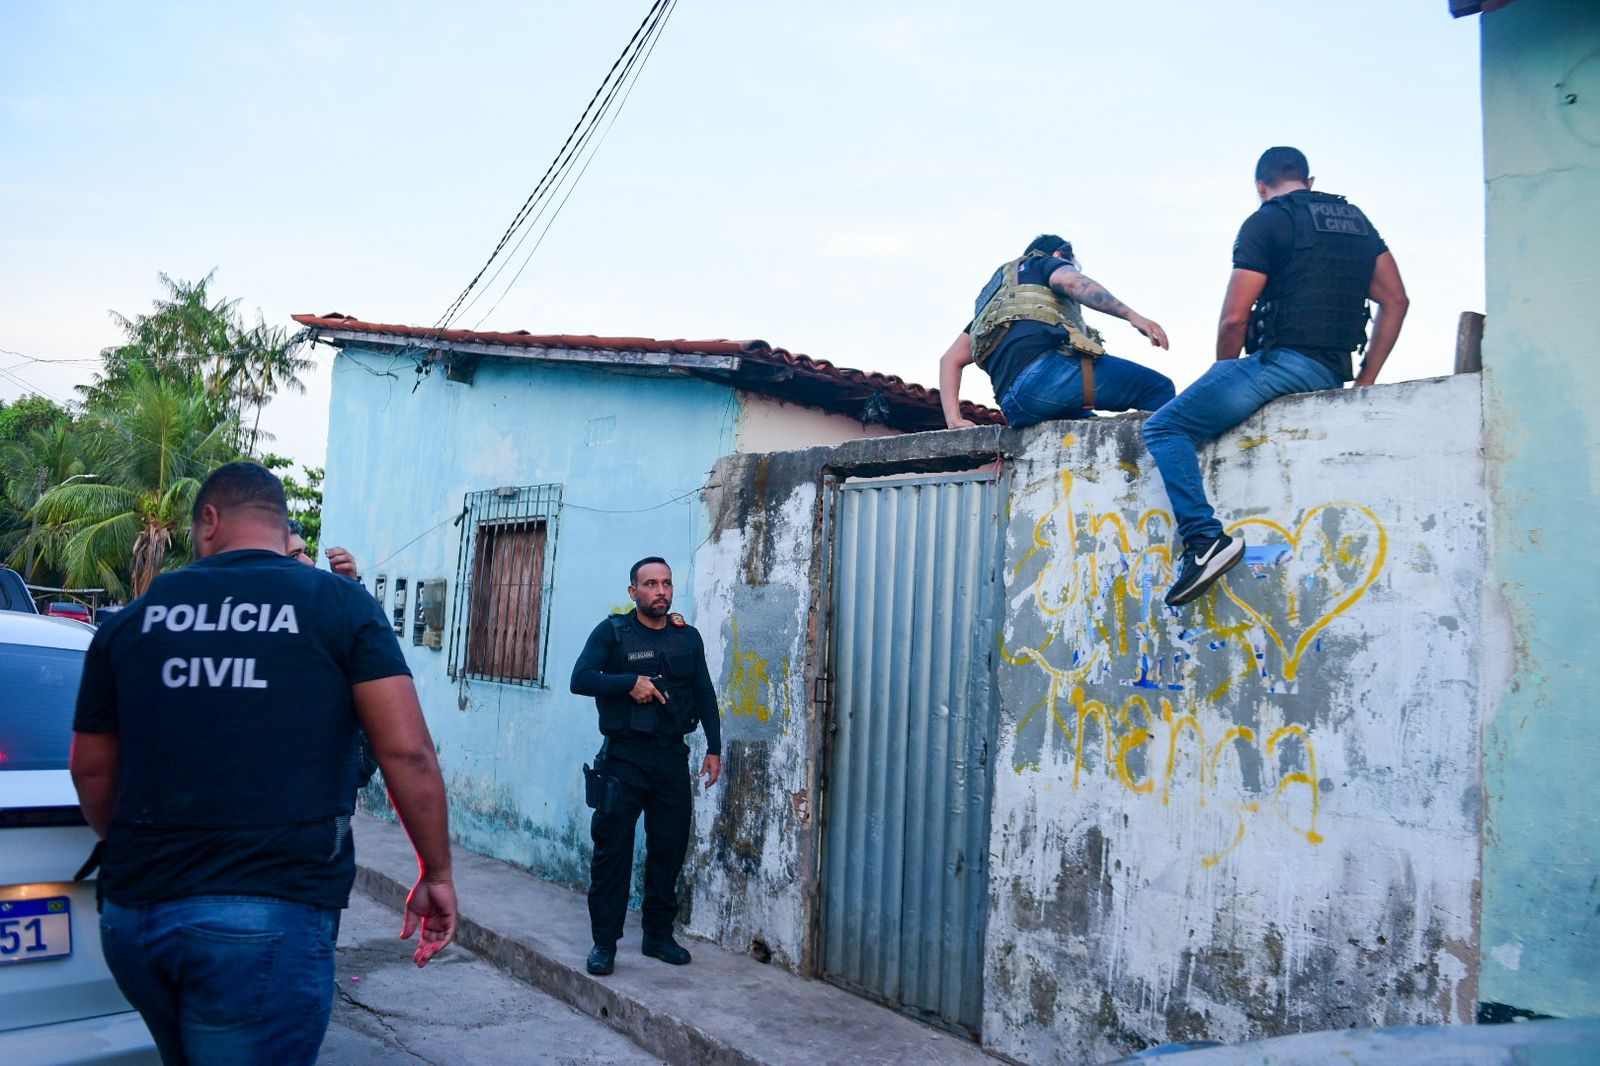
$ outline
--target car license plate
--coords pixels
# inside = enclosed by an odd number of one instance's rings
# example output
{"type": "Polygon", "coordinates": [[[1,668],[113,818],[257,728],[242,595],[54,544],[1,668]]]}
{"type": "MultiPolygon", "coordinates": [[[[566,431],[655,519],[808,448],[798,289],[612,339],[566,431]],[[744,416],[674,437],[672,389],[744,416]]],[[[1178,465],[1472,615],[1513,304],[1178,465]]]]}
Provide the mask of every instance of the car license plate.
{"type": "Polygon", "coordinates": [[[72,952],[71,903],[69,897],[44,897],[35,899],[0,900],[0,965],[68,956],[72,952]]]}

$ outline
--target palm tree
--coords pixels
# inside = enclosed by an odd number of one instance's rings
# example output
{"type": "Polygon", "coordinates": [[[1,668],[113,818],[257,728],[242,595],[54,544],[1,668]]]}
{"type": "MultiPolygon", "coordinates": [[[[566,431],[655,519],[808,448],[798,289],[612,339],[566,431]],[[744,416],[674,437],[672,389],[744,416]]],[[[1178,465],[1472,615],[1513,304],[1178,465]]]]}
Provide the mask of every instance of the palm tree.
{"type": "Polygon", "coordinates": [[[25,545],[29,534],[38,532],[37,516],[26,522],[21,517],[29,514],[48,490],[72,478],[82,477],[85,471],[80,440],[71,422],[63,415],[62,420],[44,428],[30,430],[19,439],[0,446],[0,502],[9,520],[16,515],[14,528],[0,532],[0,556],[22,571],[29,583],[35,582],[37,565],[42,553],[37,545],[25,545]]]}
{"type": "Polygon", "coordinates": [[[120,594],[141,595],[168,563],[186,561],[191,549],[188,540],[189,512],[202,478],[217,465],[236,457],[236,425],[231,417],[218,418],[203,380],[164,378],[133,367],[116,397],[116,403],[98,403],[84,416],[85,461],[97,477],[59,484],[45,493],[29,514],[38,519],[39,531],[27,538],[28,547],[37,547],[49,563],[65,573],[67,583],[81,587],[98,585],[120,594]]]}
{"type": "Polygon", "coordinates": [[[221,409],[226,407],[228,362],[222,354],[234,347],[237,300],[212,300],[207,290],[215,272],[195,282],[175,280],[163,273],[158,276],[168,294],[153,301],[151,313],[128,317],[112,311],[112,317],[126,337],[124,343],[101,351],[103,369],[92,385],[79,387],[88,406],[102,406],[115,399],[122,388],[141,375],[182,381],[196,375],[204,377],[209,395],[217,398],[221,409]]]}
{"type": "Polygon", "coordinates": [[[230,353],[238,361],[230,384],[238,399],[236,408],[242,433],[246,407],[253,411],[248,436],[240,436],[240,451],[254,455],[263,436],[260,425],[262,411],[280,389],[287,388],[302,395],[307,389],[300,375],[314,369],[316,360],[299,355],[303,345],[299,337],[291,337],[281,328],[269,327],[259,318],[256,326],[237,335],[235,349],[230,353]]]}
{"type": "Polygon", "coordinates": [[[255,326],[245,326],[235,300],[213,299],[208,290],[215,272],[194,283],[159,274],[167,295],[153,301],[151,313],[129,317],[113,312],[113,317],[125,335],[125,342],[102,351],[103,370],[92,385],[80,387],[88,407],[114,406],[122,389],[139,374],[175,381],[202,380],[213,415],[220,420],[231,416],[235,433],[233,444],[241,453],[254,454],[263,436],[260,426],[261,411],[281,387],[304,393],[301,375],[315,367],[315,360],[300,356],[301,336],[289,336],[284,329],[268,327],[258,313],[255,326]]]}

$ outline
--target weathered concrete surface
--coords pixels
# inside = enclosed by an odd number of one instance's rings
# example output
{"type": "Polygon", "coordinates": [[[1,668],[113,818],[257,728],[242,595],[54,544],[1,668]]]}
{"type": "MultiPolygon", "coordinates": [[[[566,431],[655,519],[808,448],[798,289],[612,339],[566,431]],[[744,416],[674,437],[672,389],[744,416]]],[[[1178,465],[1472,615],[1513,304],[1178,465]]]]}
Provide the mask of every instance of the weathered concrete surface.
{"type": "Polygon", "coordinates": [[[1417,1066],[1590,1066],[1600,1060],[1600,1020],[1548,1021],[1499,1026],[1424,1027],[1308,1033],[1228,1047],[1201,1049],[1152,1060],[1164,1066],[1417,1066]]]}
{"type": "Polygon", "coordinates": [[[1207,487],[1227,528],[1251,545],[1244,563],[1187,610],[1166,610],[1159,599],[1175,575],[1169,552],[1173,526],[1164,492],[1129,423],[1087,423],[1036,436],[1013,470],[1000,691],[1004,705],[994,795],[986,1043],[1029,1062],[1106,1057],[1139,1045],[1204,1037],[1230,1042],[1288,1031],[1367,1025],[1471,1021],[1475,1002],[1479,668],[1497,655],[1480,606],[1485,527],[1476,379],[1462,378],[1294,398],[1272,404],[1208,452],[1207,487]]]}
{"type": "Polygon", "coordinates": [[[699,800],[692,928],[735,949],[754,948],[809,973],[817,896],[825,718],[813,699],[828,611],[821,558],[823,476],[968,469],[998,458],[1009,492],[997,688],[1001,708],[992,805],[983,1044],[1022,1061],[1096,1062],[1151,1044],[1201,1037],[1233,1041],[1321,1027],[1471,1021],[1476,1001],[1480,722],[1486,688],[1509,671],[1509,640],[1482,583],[1487,549],[1478,380],[1465,377],[1279,400],[1204,452],[1208,484],[1223,520],[1253,546],[1245,564],[1189,610],[1169,611],[1159,598],[1173,576],[1169,506],[1131,418],[1053,424],[1022,432],[973,430],[721,461],[706,497],[711,535],[697,556],[697,605],[702,631],[722,638],[710,657],[729,706],[730,764],[742,768],[724,796],[699,800]]]}
{"type": "MultiPolygon", "coordinates": [[[[593,978],[582,969],[590,945],[587,909],[583,895],[542,881],[507,864],[458,850],[453,865],[461,911],[459,941],[507,972],[617,1030],[643,1048],[674,1064],[813,1066],[818,1062],[873,1064],[920,1062],[928,1065],[994,1062],[973,1044],[919,1024],[824,983],[799,979],[781,968],[701,942],[687,941],[695,959],[689,967],[671,967],[638,954],[638,917],[631,913],[615,975],[593,978]]],[[[402,829],[376,818],[356,817],[357,888],[398,909],[415,876],[415,860],[402,829]]]]}
{"type": "Polygon", "coordinates": [[[639,1048],[607,1025],[511,977],[465,947],[453,946],[419,972],[411,959],[415,941],[399,941],[400,915],[358,892],[342,916],[337,957],[337,994],[330,1028],[318,1061],[320,1066],[370,1066],[387,1062],[407,1066],[474,1066],[485,1063],[613,1064],[617,1066],[645,1066],[663,1061],[639,1048]]]}
{"type": "Polygon", "coordinates": [[[816,965],[810,941],[818,859],[817,770],[820,742],[813,702],[824,618],[818,592],[823,576],[817,541],[821,527],[819,483],[825,466],[864,475],[894,473],[911,464],[925,471],[962,470],[1017,452],[1020,435],[1004,428],[984,427],[961,431],[916,434],[785,453],[731,456],[720,460],[705,495],[710,535],[696,555],[696,613],[707,640],[708,664],[723,703],[726,790],[697,796],[695,842],[686,871],[690,929],[733,950],[769,953],[773,961],[809,975],[816,965]]]}
{"type": "Polygon", "coordinates": [[[1503,594],[1515,636],[1516,672],[1485,729],[1486,801],[1482,933],[1485,957],[1481,999],[1500,1008],[1567,1016],[1600,1014],[1600,812],[1591,792],[1600,746],[1594,711],[1600,668],[1595,634],[1600,631],[1600,556],[1593,536],[1600,527],[1600,419],[1594,405],[1600,389],[1600,256],[1596,254],[1595,204],[1600,201],[1600,6],[1589,0],[1541,0],[1486,14],[1481,18],[1487,199],[1486,320],[1483,349],[1488,477],[1494,512],[1492,581],[1503,594]]]}

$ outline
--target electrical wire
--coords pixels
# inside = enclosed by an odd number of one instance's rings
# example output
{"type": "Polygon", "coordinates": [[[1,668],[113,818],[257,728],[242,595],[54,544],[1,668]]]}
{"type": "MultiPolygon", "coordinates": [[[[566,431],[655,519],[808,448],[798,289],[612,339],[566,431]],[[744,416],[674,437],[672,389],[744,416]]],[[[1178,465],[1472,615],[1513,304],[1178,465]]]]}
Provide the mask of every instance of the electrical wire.
{"type": "Polygon", "coordinates": [[[651,8],[608,71],[550,164],[501,237],[487,260],[441,317],[438,324],[441,329],[446,328],[458,309],[521,225],[546,188],[552,174],[562,162],[574,138],[585,125],[596,101],[609,83],[618,66],[627,58],[652,17],[665,0],[655,0],[651,8]]]}
{"type": "Polygon", "coordinates": [[[371,564],[375,567],[382,567],[390,561],[415,543],[444,525],[454,522],[459,516],[458,512],[451,515],[436,523],[417,535],[376,564],[371,564]]]}
{"type": "Polygon", "coordinates": [[[570,167],[573,160],[608,110],[620,84],[645,48],[664,23],[662,15],[676,0],[655,0],[597,88],[556,155],[495,246],[487,260],[439,318],[436,328],[440,334],[462,313],[463,305],[540,203],[546,200],[570,167]],[[597,111],[595,106],[603,94],[606,98],[597,111]],[[624,77],[616,77],[619,67],[624,69],[624,77]]]}
{"type": "MultiPolygon", "coordinates": [[[[638,71],[633,73],[631,81],[627,79],[634,64],[630,63],[617,83],[619,87],[626,81],[627,87],[595,145],[576,176],[568,186],[565,193],[514,274],[492,306],[472,326],[475,331],[501,304],[520,278],[568,201],[604,143],[626,103],[653,51],[660,39],[660,31],[653,27],[648,47],[642,51],[643,58],[638,65],[638,71]]],[[[675,8],[677,0],[669,0],[658,21],[663,26],[675,8]]],[[[531,224],[508,255],[506,262],[514,258],[522,243],[534,228],[531,224]]],[[[501,271],[497,270],[495,275],[485,284],[485,289],[492,285],[501,271]]],[[[474,297],[462,310],[464,314],[478,298],[474,297]]],[[[585,142],[595,127],[591,126],[590,133],[585,135],[585,142]]],[[[635,58],[639,57],[640,53],[635,52],[635,58]]],[[[534,225],[539,220],[535,216],[534,225]]],[[[615,87],[611,95],[615,95],[615,87]]],[[[539,215],[543,214],[542,207],[539,215]]]]}
{"type": "MultiPolygon", "coordinates": [[[[601,120],[610,115],[605,128],[577,175],[567,186],[567,191],[542,230],[538,239],[494,306],[498,306],[518,278],[594,159],[625,104],[640,73],[659,39],[659,30],[669,16],[677,0],[668,0],[646,33],[648,49],[641,43],[612,85],[594,120],[587,128],[554,181],[547,189],[541,205],[497,269],[484,284],[483,289],[462,307],[459,314],[465,314],[496,281],[516,255],[552,202],[550,196],[564,182],[572,164],[585,151],[601,120]],[[612,102],[625,83],[628,87],[614,110],[612,102]]],[[[493,312],[492,308],[474,324],[474,329],[493,312]]]]}
{"type": "Polygon", "coordinates": [[[64,408],[67,407],[67,402],[41,389],[12,372],[8,370],[0,370],[0,377],[9,381],[26,391],[38,394],[64,408]]]}
{"type": "Polygon", "coordinates": [[[601,514],[638,514],[652,511],[687,500],[703,491],[710,483],[709,479],[698,487],[679,494],[657,504],[638,508],[608,509],[563,502],[562,508],[601,514]]]}
{"type": "MultiPolygon", "coordinates": [[[[588,506],[562,501],[561,510],[572,510],[602,514],[637,514],[649,512],[687,500],[701,493],[712,484],[712,476],[708,477],[700,486],[678,494],[668,499],[646,507],[613,509],[588,506]]],[[[462,516],[462,512],[456,511],[425,529],[380,561],[370,565],[381,568],[418,541],[445,525],[458,521],[462,516]]]]}

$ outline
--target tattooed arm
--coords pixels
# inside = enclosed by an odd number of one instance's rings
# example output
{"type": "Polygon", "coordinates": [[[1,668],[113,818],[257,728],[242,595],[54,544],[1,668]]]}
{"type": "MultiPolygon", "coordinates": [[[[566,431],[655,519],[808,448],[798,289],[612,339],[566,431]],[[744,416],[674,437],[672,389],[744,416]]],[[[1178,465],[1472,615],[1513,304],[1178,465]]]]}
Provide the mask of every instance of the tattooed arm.
{"type": "Polygon", "coordinates": [[[1148,338],[1154,347],[1168,348],[1167,335],[1159,324],[1135,312],[1092,278],[1071,267],[1064,266],[1055,270],[1049,280],[1051,288],[1077,302],[1084,307],[1123,319],[1148,338]]]}

